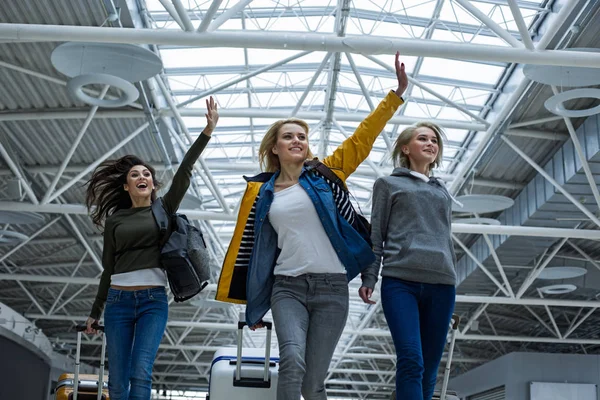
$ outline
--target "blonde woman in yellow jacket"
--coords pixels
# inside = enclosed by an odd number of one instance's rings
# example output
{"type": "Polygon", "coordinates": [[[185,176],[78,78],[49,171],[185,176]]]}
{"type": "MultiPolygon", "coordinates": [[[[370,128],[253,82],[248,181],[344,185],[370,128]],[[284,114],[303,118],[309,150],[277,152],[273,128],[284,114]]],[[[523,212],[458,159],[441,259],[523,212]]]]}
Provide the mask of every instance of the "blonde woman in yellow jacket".
{"type": "Polygon", "coordinates": [[[346,180],[367,157],[377,137],[403,102],[401,97],[409,82],[397,52],[395,62],[398,85],[359,126],[353,135],[320,163],[315,163],[308,142],[309,125],[298,119],[281,120],[272,125],[261,142],[259,157],[264,173],[246,179],[248,183],[241,205],[234,234],[224,261],[216,295],[218,301],[246,304],[246,322],[253,330],[262,326],[262,318],[271,308],[279,344],[280,361],[277,400],[299,400],[302,394],[305,400],[326,400],[324,382],[331,359],[346,322],[349,304],[348,283],[375,260],[369,238],[355,229],[357,218],[344,186],[346,180]],[[328,172],[323,173],[323,164],[328,172]]]}

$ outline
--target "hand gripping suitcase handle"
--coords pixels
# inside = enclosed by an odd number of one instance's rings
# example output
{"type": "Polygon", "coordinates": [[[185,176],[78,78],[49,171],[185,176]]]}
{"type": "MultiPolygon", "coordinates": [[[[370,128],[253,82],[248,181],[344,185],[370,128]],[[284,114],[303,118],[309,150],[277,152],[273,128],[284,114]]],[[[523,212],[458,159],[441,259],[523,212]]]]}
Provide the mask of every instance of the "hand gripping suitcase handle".
{"type": "MultiPolygon", "coordinates": [[[[265,354],[264,371],[262,384],[258,386],[269,385],[270,349],[271,345],[272,327],[272,322],[265,321],[261,324],[267,328],[267,335],[265,349],[265,354]]],[[[238,383],[242,383],[241,374],[242,354],[243,340],[242,342],[243,332],[243,328],[248,324],[244,321],[238,321],[238,337],[237,350],[236,369],[234,381],[234,384],[238,383]]]]}
{"type": "MultiPolygon", "coordinates": [[[[103,325],[96,324],[92,324],[92,329],[93,329],[104,332],[104,328],[105,329],[103,325]]],[[[79,332],[84,332],[86,329],[87,331],[87,325],[77,325],[76,327],[76,331],[79,332]]]]}

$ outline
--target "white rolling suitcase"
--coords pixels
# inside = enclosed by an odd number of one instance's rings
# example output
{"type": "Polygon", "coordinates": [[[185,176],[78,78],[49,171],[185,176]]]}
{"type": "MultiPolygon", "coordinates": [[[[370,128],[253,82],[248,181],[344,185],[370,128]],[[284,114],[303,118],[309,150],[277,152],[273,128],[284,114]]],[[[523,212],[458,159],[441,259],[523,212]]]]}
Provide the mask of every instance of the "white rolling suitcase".
{"type": "Polygon", "coordinates": [[[228,347],[217,350],[213,357],[210,371],[208,400],[230,400],[234,399],[255,400],[275,400],[277,391],[278,369],[279,357],[271,355],[272,322],[264,322],[267,329],[267,337],[265,349],[243,349],[242,342],[243,329],[246,324],[245,322],[238,322],[238,340],[237,347],[228,347]]]}

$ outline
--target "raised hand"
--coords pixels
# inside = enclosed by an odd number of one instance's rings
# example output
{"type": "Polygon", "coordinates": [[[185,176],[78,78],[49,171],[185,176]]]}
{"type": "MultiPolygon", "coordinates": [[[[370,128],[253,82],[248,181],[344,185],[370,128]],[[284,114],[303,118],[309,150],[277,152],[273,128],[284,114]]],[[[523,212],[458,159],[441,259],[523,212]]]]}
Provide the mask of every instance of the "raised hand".
{"type": "Polygon", "coordinates": [[[205,115],[207,120],[207,125],[203,132],[207,135],[211,135],[213,131],[217,124],[219,117],[217,104],[211,95],[210,98],[206,100],[207,112],[205,115]]]}
{"type": "Polygon", "coordinates": [[[395,59],[395,69],[398,82],[398,87],[395,93],[400,97],[402,96],[408,86],[408,77],[405,71],[405,67],[404,63],[401,63],[399,59],[399,52],[396,52],[395,59]]]}

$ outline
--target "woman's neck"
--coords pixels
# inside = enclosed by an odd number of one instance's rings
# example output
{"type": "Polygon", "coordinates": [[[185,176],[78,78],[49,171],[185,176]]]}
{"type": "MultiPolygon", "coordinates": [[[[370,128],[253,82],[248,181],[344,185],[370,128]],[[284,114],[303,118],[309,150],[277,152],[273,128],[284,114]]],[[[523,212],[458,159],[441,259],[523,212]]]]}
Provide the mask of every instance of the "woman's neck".
{"type": "Polygon", "coordinates": [[[132,208],[147,207],[151,206],[151,198],[149,197],[131,197],[132,205],[131,209],[132,208]]]}
{"type": "Polygon", "coordinates": [[[285,164],[281,165],[280,172],[279,176],[277,177],[276,181],[281,182],[297,182],[302,171],[303,163],[298,164],[285,164]]]}
{"type": "Polygon", "coordinates": [[[420,173],[426,176],[429,176],[430,168],[429,170],[429,165],[428,163],[422,164],[422,165],[411,162],[410,167],[409,169],[416,172],[420,173]]]}

